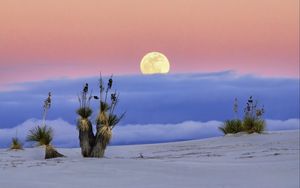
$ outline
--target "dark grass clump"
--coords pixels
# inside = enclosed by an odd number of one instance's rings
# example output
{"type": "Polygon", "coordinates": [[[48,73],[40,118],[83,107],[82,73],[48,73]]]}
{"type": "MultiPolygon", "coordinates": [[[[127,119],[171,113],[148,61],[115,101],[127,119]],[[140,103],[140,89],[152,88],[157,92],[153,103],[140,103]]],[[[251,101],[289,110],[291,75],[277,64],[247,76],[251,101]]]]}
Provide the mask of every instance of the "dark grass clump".
{"type": "Polygon", "coordinates": [[[262,119],[255,118],[251,117],[245,117],[243,121],[243,127],[244,131],[250,134],[253,133],[263,133],[263,132],[265,129],[266,124],[264,120],[262,119]]]}
{"type": "Polygon", "coordinates": [[[20,140],[16,137],[15,137],[13,138],[12,139],[12,143],[10,149],[15,150],[23,150],[23,145],[20,140]]]}
{"type": "Polygon", "coordinates": [[[233,119],[235,120],[226,120],[224,123],[223,127],[219,127],[220,130],[225,134],[234,134],[240,132],[244,131],[243,130],[242,121],[238,119],[233,119]]]}
{"type": "Polygon", "coordinates": [[[51,142],[53,138],[53,132],[52,128],[45,125],[43,126],[39,126],[32,128],[34,129],[29,130],[29,134],[27,135],[27,139],[25,140],[29,141],[36,142],[38,146],[47,145],[49,145],[51,142]]]}
{"type": "Polygon", "coordinates": [[[79,107],[81,108],[77,109],[76,113],[83,119],[86,119],[92,115],[92,109],[89,107],[79,107]]]}

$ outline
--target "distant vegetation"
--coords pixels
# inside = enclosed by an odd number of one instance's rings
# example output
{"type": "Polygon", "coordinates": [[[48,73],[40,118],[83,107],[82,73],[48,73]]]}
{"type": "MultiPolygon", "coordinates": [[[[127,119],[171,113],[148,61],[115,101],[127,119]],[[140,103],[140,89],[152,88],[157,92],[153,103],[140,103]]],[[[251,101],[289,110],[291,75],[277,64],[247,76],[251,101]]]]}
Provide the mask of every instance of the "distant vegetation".
{"type": "Polygon", "coordinates": [[[264,107],[259,108],[258,103],[258,101],[254,101],[253,97],[251,95],[248,100],[244,109],[244,116],[242,121],[238,117],[238,102],[235,98],[233,110],[235,115],[235,118],[231,120],[227,120],[225,121],[223,126],[218,128],[225,134],[234,134],[240,132],[246,132],[250,134],[253,133],[262,133],[265,129],[266,124],[264,119],[263,118],[263,114],[265,113],[264,108],[264,107]]]}
{"type": "Polygon", "coordinates": [[[229,133],[234,134],[240,132],[242,132],[244,130],[242,125],[242,121],[238,119],[234,119],[230,120],[226,120],[224,123],[224,127],[219,127],[219,128],[224,134],[228,134],[229,133]]]}
{"type": "Polygon", "coordinates": [[[22,150],[23,148],[21,141],[16,137],[15,137],[13,138],[12,139],[12,143],[10,149],[15,150],[22,150]]]}

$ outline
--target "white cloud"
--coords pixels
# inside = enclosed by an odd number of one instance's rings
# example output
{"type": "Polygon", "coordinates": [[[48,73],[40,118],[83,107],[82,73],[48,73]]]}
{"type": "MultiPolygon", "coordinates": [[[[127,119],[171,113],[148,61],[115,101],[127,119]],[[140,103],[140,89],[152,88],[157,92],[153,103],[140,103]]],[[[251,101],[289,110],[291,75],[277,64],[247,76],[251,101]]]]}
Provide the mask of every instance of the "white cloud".
{"type": "Polygon", "coordinates": [[[267,130],[273,131],[278,130],[290,130],[299,129],[300,123],[300,119],[290,119],[286,120],[266,120],[267,128],[267,130]]]}
{"type": "MultiPolygon", "coordinates": [[[[139,124],[135,125],[131,125],[119,126],[114,129],[112,144],[131,144],[146,143],[165,142],[182,140],[197,139],[218,136],[223,135],[217,128],[222,125],[222,122],[218,121],[199,122],[193,121],[186,121],[178,124],[147,124],[143,125],[139,124]]],[[[75,125],[73,125],[61,119],[46,121],[46,124],[52,127],[54,131],[54,139],[53,144],[57,147],[79,147],[78,132],[75,125]]],[[[41,124],[42,120],[29,119],[28,120],[13,128],[4,129],[0,129],[0,147],[8,147],[12,138],[18,133],[18,137],[23,141],[24,141],[29,130],[35,126],[41,124]]],[[[287,120],[266,120],[267,124],[267,130],[271,131],[278,130],[286,130],[299,129],[299,119],[289,119],[287,120]]],[[[28,142],[25,146],[29,146],[28,142]]]]}
{"type": "Polygon", "coordinates": [[[114,131],[113,143],[120,144],[129,144],[144,143],[163,142],[179,140],[184,140],[204,138],[209,137],[221,135],[221,132],[218,132],[218,127],[221,126],[222,122],[216,121],[201,122],[189,121],[184,121],[186,122],[175,124],[157,124],[135,125],[129,125],[116,127],[114,131]]]}

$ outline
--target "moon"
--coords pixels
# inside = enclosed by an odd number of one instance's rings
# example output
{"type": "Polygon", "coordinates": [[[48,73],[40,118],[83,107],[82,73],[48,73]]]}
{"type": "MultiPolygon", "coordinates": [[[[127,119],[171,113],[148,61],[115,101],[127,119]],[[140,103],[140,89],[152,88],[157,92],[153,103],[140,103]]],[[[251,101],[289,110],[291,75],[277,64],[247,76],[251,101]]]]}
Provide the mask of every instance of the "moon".
{"type": "Polygon", "coordinates": [[[169,61],[165,55],[159,52],[148,52],[142,59],[140,65],[140,67],[142,74],[167,74],[170,70],[170,65],[169,61]]]}

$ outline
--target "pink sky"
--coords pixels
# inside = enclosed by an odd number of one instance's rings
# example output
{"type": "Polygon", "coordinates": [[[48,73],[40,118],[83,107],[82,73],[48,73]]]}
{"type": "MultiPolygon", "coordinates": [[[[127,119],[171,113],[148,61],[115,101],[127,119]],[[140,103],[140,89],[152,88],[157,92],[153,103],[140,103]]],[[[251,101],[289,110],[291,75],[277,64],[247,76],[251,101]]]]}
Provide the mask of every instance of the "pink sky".
{"type": "Polygon", "coordinates": [[[140,74],[139,64],[144,54],[150,51],[160,51],[168,57],[171,63],[171,73],[192,72],[205,72],[229,70],[234,70],[242,74],[249,73],[264,76],[270,76],[299,77],[299,0],[228,0],[224,1],[216,0],[114,0],[107,1],[90,0],[1,0],[0,5],[0,84],[67,77],[77,77],[97,75],[100,71],[105,74],[140,74]]]}

